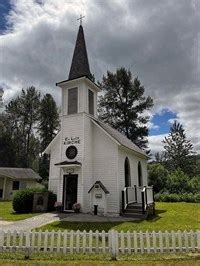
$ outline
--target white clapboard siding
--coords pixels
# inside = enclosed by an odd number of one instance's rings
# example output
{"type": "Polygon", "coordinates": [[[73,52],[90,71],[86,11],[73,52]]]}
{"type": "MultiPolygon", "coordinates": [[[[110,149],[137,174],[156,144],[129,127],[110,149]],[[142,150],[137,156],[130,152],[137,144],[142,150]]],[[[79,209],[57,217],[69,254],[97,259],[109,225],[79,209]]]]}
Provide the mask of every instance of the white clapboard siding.
{"type": "Polygon", "coordinates": [[[177,232],[173,231],[158,232],[152,231],[154,232],[145,231],[147,232],[128,232],[118,232],[114,230],[107,232],[104,231],[100,232],[98,230],[94,232],[79,231],[50,231],[46,230],[45,232],[39,231],[25,231],[15,232],[9,231],[5,232],[0,229],[0,251],[11,251],[19,250],[31,253],[34,252],[81,253],[103,253],[110,252],[114,259],[118,254],[145,253],[158,253],[169,252],[173,253],[178,252],[200,252],[200,231],[187,231],[181,232],[179,229],[177,232]]]}

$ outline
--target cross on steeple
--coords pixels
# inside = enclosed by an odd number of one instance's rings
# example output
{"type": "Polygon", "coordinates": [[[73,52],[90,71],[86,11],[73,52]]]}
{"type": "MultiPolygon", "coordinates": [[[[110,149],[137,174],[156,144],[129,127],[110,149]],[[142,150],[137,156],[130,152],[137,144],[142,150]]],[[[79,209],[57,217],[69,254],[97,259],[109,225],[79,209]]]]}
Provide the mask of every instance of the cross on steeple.
{"type": "Polygon", "coordinates": [[[80,25],[82,25],[82,19],[86,17],[81,15],[83,14],[80,14],[80,18],[76,19],[79,20],[80,20],[80,25]]]}

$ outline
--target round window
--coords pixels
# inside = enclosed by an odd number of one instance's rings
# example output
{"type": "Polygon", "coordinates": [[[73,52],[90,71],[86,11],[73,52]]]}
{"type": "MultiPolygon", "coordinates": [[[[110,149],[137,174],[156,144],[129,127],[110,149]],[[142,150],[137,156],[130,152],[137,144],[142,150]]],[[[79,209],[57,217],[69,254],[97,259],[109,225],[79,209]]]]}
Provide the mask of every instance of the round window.
{"type": "Polygon", "coordinates": [[[74,159],[77,155],[78,152],[76,147],[74,146],[69,146],[66,151],[66,157],[69,159],[74,159]]]}

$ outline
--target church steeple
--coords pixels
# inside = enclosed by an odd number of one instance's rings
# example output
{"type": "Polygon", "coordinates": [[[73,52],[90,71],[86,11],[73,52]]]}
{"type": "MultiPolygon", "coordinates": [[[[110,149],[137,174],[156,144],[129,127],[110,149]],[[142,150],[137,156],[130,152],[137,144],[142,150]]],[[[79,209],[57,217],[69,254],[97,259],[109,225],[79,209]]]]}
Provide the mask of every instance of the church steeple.
{"type": "Polygon", "coordinates": [[[70,70],[69,75],[69,80],[77,78],[84,76],[86,76],[89,78],[93,77],[92,76],[90,71],[87,53],[86,45],[85,41],[83,28],[80,24],[76,42],[73,56],[70,70]]]}

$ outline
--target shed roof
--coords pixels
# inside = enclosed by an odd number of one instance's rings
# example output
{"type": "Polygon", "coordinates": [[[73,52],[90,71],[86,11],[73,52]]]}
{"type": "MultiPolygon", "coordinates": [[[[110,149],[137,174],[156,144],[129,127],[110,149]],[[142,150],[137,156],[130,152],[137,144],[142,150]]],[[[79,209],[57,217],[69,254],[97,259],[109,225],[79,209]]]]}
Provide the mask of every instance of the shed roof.
{"type": "Polygon", "coordinates": [[[28,179],[37,180],[41,179],[41,178],[38,173],[29,168],[16,168],[4,167],[0,167],[0,176],[3,176],[15,179],[28,179]]]}

